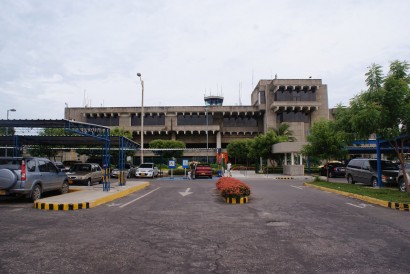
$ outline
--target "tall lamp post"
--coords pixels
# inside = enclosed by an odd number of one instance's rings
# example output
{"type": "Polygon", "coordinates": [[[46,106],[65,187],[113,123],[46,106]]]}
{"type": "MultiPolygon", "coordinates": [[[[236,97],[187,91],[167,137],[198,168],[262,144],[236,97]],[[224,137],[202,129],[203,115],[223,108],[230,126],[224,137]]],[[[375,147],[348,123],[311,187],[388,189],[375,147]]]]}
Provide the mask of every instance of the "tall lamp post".
{"type": "Polygon", "coordinates": [[[140,79],[141,86],[142,90],[141,109],[141,132],[140,151],[140,163],[142,164],[144,161],[143,151],[144,147],[144,102],[144,82],[141,77],[142,76],[141,73],[137,73],[137,75],[140,79]]]}
{"type": "MultiPolygon", "coordinates": [[[[15,109],[7,109],[7,120],[9,120],[9,112],[12,111],[10,112],[14,112],[17,110],[15,109]]],[[[7,147],[6,145],[5,151],[5,155],[7,158],[7,147]]],[[[6,127],[6,136],[8,136],[8,127],[6,127]]]]}
{"type": "Polygon", "coordinates": [[[208,108],[206,105],[205,109],[206,121],[206,149],[207,163],[209,163],[208,154],[209,143],[208,140],[208,108]]]}

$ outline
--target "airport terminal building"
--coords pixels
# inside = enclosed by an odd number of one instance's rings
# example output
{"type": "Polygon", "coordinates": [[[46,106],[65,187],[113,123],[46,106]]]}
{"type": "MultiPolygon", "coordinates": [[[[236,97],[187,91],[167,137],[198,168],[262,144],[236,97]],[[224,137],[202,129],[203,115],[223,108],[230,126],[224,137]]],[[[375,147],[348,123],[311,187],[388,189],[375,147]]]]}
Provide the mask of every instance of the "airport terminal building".
{"type": "Polygon", "coordinates": [[[71,107],[65,109],[65,119],[107,126],[113,128],[119,127],[132,132],[134,141],[139,143],[142,133],[144,138],[144,157],[154,157],[153,153],[148,150],[150,141],[158,139],[183,141],[188,149],[184,154],[187,158],[196,159],[203,159],[203,157],[212,157],[210,162],[214,162],[218,148],[225,149],[231,141],[255,137],[277,127],[282,123],[288,123],[296,139],[293,148],[287,146],[286,150],[297,151],[306,140],[306,136],[313,122],[322,119],[329,119],[329,115],[327,85],[323,84],[321,79],[272,79],[268,80],[260,80],[251,93],[251,105],[223,106],[223,97],[215,96],[204,97],[205,104],[200,106],[144,106],[143,131],[141,133],[141,107],[71,107]]]}

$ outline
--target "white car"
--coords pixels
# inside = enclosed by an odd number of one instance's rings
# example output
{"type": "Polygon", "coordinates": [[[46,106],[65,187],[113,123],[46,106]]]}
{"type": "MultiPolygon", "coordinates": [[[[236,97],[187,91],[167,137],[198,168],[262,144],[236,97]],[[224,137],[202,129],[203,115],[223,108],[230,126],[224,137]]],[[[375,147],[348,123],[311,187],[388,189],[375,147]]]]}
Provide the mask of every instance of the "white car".
{"type": "Polygon", "coordinates": [[[135,173],[135,175],[137,178],[146,177],[152,177],[150,178],[158,177],[159,171],[158,172],[158,167],[153,163],[142,163],[138,168],[135,173]]]}

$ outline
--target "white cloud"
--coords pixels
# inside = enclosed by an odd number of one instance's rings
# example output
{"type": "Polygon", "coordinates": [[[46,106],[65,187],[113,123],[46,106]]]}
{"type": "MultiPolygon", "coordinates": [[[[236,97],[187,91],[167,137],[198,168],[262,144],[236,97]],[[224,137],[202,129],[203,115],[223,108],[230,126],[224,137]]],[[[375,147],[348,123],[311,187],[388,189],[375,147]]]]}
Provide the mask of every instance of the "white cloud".
{"type": "MultiPolygon", "coordinates": [[[[202,105],[204,93],[224,93],[226,106],[239,103],[239,85],[242,84],[241,99],[244,104],[250,104],[250,94],[259,79],[270,79],[277,73],[279,78],[321,78],[328,87],[330,107],[340,102],[347,103],[356,93],[365,88],[364,74],[371,63],[378,63],[388,70],[389,60],[410,60],[410,37],[405,34],[410,25],[407,12],[410,8],[410,2],[404,0],[390,1],[247,1],[243,0],[231,1],[112,1],[106,0],[84,1],[3,1],[0,16],[0,101],[1,109],[14,108],[18,109],[12,116],[18,118],[63,118],[64,102],[75,108],[83,105],[84,89],[94,106],[140,106],[140,83],[135,73],[141,72],[145,83],[145,105],[202,105]]],[[[0,111],[0,118],[6,115],[6,111],[0,111]]]]}

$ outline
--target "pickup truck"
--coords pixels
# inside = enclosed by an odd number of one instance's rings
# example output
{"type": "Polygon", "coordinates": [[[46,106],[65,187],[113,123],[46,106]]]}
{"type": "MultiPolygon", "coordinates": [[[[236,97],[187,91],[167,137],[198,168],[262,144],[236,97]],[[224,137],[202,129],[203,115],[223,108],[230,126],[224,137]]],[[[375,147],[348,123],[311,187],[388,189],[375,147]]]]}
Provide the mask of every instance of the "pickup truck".
{"type": "Polygon", "coordinates": [[[39,200],[44,192],[58,190],[63,194],[69,192],[69,185],[67,175],[61,171],[49,160],[45,158],[29,157],[0,157],[0,195],[9,195],[24,196],[31,199],[33,201],[39,200]]]}

